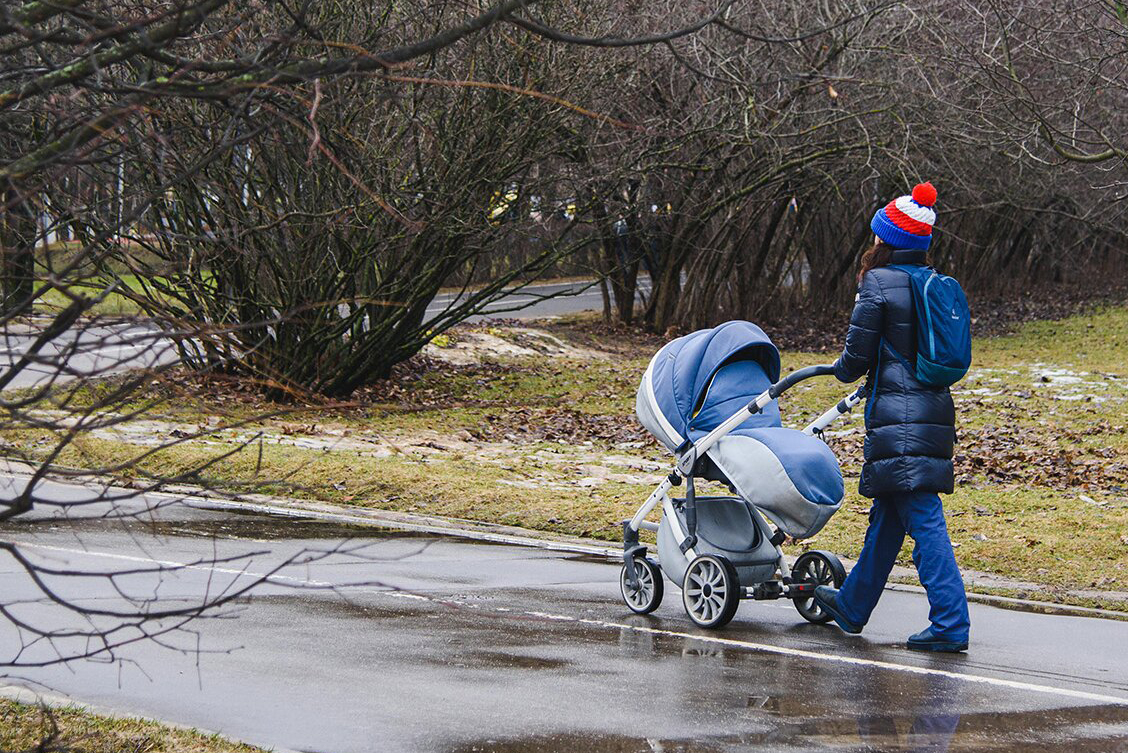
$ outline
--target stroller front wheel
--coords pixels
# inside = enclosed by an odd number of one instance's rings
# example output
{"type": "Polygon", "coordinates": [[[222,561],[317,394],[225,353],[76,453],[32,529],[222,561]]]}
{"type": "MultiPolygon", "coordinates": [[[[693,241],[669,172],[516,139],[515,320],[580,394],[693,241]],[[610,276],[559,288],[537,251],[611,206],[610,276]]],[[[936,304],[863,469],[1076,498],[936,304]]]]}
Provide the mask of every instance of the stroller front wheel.
{"type": "MultiPolygon", "coordinates": [[[[844,568],[839,558],[830,551],[814,550],[802,553],[796,560],[791,570],[791,577],[795,583],[813,584],[813,587],[822,586],[841,587],[846,577],[844,568]]],[[[804,619],[816,624],[822,624],[832,620],[831,615],[819,607],[812,596],[795,598],[794,603],[797,610],[804,619]]]]}
{"type": "Polygon", "coordinates": [[[694,559],[689,565],[683,578],[682,589],[683,604],[687,614],[696,625],[710,629],[722,627],[732,619],[738,608],[741,595],[738,575],[735,568],[727,558],[714,555],[703,555],[694,559]]]}
{"type": "Polygon", "coordinates": [[[620,585],[622,598],[629,609],[638,614],[648,614],[656,610],[661,603],[664,592],[664,586],[660,569],[657,564],[645,557],[635,557],[633,561],[635,569],[635,584],[631,584],[628,571],[628,566],[625,562],[621,570],[620,585]]]}

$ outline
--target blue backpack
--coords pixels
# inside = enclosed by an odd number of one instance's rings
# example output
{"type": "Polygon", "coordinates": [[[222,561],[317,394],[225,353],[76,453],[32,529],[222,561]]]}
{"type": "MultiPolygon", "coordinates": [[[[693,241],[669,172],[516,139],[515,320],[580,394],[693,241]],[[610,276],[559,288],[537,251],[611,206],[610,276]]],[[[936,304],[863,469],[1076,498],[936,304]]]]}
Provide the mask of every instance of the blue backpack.
{"type": "Polygon", "coordinates": [[[945,387],[953,385],[965,376],[971,365],[971,349],[970,312],[965,293],[955,279],[941,274],[930,267],[915,265],[889,265],[907,273],[910,278],[917,323],[917,355],[915,373],[917,380],[928,386],[945,387]]]}

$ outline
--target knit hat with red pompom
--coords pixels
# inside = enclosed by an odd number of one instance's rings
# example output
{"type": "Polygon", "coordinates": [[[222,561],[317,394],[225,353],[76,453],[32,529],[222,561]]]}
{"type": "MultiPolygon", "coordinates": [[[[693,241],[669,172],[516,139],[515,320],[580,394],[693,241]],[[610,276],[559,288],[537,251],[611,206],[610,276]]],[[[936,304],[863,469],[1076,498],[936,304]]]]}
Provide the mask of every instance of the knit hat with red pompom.
{"type": "Polygon", "coordinates": [[[876,212],[871,222],[871,228],[882,241],[897,249],[910,249],[927,250],[931,244],[933,226],[937,217],[933,208],[937,198],[937,190],[929,181],[914,187],[911,195],[898,197],[876,212]]]}

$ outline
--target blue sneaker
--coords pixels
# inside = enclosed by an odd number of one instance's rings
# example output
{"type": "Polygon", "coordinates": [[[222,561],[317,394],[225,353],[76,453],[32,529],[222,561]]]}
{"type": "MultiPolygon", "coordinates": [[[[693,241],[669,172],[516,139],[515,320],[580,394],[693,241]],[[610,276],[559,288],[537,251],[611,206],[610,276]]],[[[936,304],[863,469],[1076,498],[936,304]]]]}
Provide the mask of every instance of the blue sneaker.
{"type": "Polygon", "coordinates": [[[838,590],[828,586],[816,586],[813,595],[814,602],[824,611],[831,616],[835,623],[845,632],[851,634],[858,634],[862,632],[862,626],[854,624],[843,617],[837,605],[838,590]]]}
{"type": "Polygon", "coordinates": [[[953,640],[936,635],[930,627],[909,637],[907,641],[907,648],[914,650],[953,653],[962,652],[968,649],[968,640],[953,640]]]}

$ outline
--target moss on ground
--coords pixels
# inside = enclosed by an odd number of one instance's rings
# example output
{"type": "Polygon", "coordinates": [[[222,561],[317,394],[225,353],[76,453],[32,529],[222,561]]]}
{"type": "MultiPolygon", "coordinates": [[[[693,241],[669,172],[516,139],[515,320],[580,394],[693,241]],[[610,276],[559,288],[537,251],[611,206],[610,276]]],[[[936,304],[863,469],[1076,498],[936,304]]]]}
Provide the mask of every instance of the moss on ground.
{"type": "MultiPolygon", "coordinates": [[[[666,453],[638,427],[633,415],[635,387],[655,347],[651,339],[624,330],[606,359],[515,359],[457,368],[429,361],[357,396],[347,404],[278,406],[266,403],[251,389],[178,377],[154,384],[134,402],[157,401],[144,420],[157,423],[146,440],[182,437],[180,442],[141,459],[134,473],[167,476],[228,488],[501,523],[612,540],[618,536],[618,523],[641,503],[670,461],[666,453]],[[254,417],[282,409],[286,413],[261,420],[254,417]]],[[[1128,341],[1128,308],[1110,308],[1060,321],[1027,323],[1012,335],[976,340],[974,370],[954,391],[959,415],[958,490],[945,500],[958,561],[965,567],[1049,586],[1114,591],[1128,591],[1128,366],[1122,354],[1128,341]]],[[[855,415],[835,426],[829,439],[843,465],[849,493],[841,511],[816,538],[798,545],[831,549],[852,557],[860,550],[869,503],[855,492],[861,457],[861,416],[855,415]]],[[[57,462],[96,469],[150,451],[135,436],[81,435],[57,462]]],[[[784,423],[799,428],[851,389],[828,378],[802,384],[783,397],[784,423]]],[[[0,436],[33,457],[51,445],[39,432],[10,430],[0,436]]],[[[784,352],[784,370],[834,360],[834,353],[784,352]]],[[[73,403],[91,402],[104,387],[82,387],[73,403]]],[[[908,545],[901,563],[910,564],[908,545]]]]}
{"type": "Polygon", "coordinates": [[[143,289],[141,278],[131,273],[122,273],[112,277],[91,277],[74,282],[66,292],[57,288],[52,288],[36,300],[34,307],[40,313],[54,313],[64,308],[72,302],[71,295],[81,295],[91,298],[98,297],[111,282],[116,281],[119,289],[109,293],[91,307],[86,313],[93,316],[124,317],[136,316],[141,313],[141,307],[132,299],[118,291],[123,290],[139,291],[143,289]]]}
{"type": "Polygon", "coordinates": [[[257,753],[262,749],[194,731],[178,729],[147,720],[129,719],[98,715],[76,708],[47,708],[0,698],[0,751],[15,753],[23,751],[82,753],[257,753]]]}

